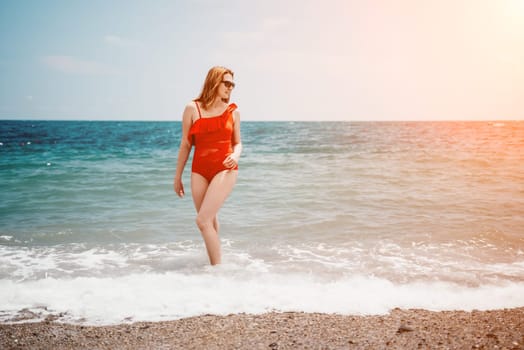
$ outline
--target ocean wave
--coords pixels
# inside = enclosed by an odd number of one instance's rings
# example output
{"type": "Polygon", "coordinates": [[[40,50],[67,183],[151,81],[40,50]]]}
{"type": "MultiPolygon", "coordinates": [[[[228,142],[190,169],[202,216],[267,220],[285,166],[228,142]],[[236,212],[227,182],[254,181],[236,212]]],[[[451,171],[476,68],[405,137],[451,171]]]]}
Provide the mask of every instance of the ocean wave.
{"type": "Polygon", "coordinates": [[[169,320],[206,314],[226,315],[233,313],[245,313],[258,314],[271,311],[293,311],[364,315],[384,314],[394,308],[422,308],[430,310],[482,310],[517,307],[524,305],[524,282],[507,282],[470,288],[447,282],[432,281],[400,284],[381,278],[355,275],[329,282],[317,279],[314,275],[295,273],[268,273],[246,274],[241,271],[240,266],[225,265],[215,268],[210,268],[203,274],[189,274],[177,272],[132,274],[113,278],[78,277],[57,279],[51,278],[18,283],[8,280],[0,280],[0,322],[38,320],[49,314],[57,316],[61,322],[92,324],[113,324],[127,322],[169,320]]]}
{"type": "MultiPolygon", "coordinates": [[[[309,273],[329,279],[339,279],[349,275],[369,275],[399,283],[435,280],[457,283],[466,286],[478,286],[496,281],[524,282],[524,253],[521,245],[512,245],[486,240],[486,236],[479,235],[467,240],[463,239],[436,241],[410,240],[408,236],[402,241],[385,238],[379,241],[366,237],[348,237],[337,235],[331,237],[330,242],[311,240],[304,242],[298,236],[291,240],[264,241],[252,241],[247,236],[244,240],[222,238],[223,261],[229,264],[241,266],[252,273],[309,273]]],[[[139,273],[153,273],[178,272],[192,274],[201,272],[208,263],[203,240],[197,239],[163,243],[89,244],[85,243],[65,244],[50,246],[34,246],[0,245],[0,278],[16,281],[28,281],[46,278],[105,277],[117,277],[139,273]]]]}

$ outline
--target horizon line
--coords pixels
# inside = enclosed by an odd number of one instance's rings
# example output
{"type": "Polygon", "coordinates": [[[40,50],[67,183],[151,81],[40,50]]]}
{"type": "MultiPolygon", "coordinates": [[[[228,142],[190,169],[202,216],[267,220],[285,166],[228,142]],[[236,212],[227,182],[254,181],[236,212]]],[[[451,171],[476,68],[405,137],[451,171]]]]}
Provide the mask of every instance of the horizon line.
{"type": "MultiPolygon", "coordinates": [[[[278,120],[274,119],[266,120],[242,120],[242,122],[281,122],[285,123],[294,122],[308,123],[331,122],[401,122],[489,122],[524,122],[524,118],[522,119],[365,119],[367,120],[362,119],[340,120],[336,119],[314,120],[304,120],[296,119],[278,120]]],[[[61,122],[179,122],[182,120],[149,119],[33,119],[29,118],[25,119],[11,118],[5,118],[7,119],[0,118],[0,122],[5,121],[36,122],[54,122],[52,121],[61,122]]]]}

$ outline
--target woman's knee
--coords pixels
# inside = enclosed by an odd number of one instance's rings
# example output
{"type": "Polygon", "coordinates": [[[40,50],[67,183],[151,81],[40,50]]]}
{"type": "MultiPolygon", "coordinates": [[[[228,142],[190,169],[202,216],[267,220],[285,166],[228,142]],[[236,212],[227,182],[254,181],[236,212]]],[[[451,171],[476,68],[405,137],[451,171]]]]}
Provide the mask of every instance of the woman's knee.
{"type": "Polygon", "coordinates": [[[196,223],[199,229],[202,231],[209,227],[213,228],[214,226],[214,218],[207,218],[207,217],[200,214],[198,214],[196,218],[196,223]]]}

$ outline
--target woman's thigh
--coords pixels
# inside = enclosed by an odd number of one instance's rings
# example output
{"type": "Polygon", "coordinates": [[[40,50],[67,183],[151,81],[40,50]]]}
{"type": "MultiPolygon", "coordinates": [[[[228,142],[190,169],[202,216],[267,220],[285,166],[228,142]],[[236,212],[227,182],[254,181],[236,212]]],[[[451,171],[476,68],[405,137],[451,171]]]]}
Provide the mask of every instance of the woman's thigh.
{"type": "Polygon", "coordinates": [[[236,182],[238,174],[238,170],[224,170],[216,175],[209,184],[201,200],[199,208],[197,209],[200,217],[210,219],[214,218],[219,210],[231,192],[236,182]]]}
{"type": "Polygon", "coordinates": [[[201,205],[203,199],[207,191],[209,184],[206,178],[201,175],[197,173],[191,173],[191,189],[193,200],[195,207],[196,211],[199,212],[201,205]]]}

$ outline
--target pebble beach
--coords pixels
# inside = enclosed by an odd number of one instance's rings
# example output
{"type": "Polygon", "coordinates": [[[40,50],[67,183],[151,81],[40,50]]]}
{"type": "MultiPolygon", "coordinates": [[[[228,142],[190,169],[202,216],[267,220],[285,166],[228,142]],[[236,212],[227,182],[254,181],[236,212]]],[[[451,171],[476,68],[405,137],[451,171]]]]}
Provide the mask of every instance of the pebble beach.
{"type": "Polygon", "coordinates": [[[445,311],[435,312],[418,309],[394,309],[388,315],[372,316],[359,316],[311,313],[267,313],[259,315],[245,314],[233,314],[225,316],[206,315],[162,322],[145,322],[107,326],[89,326],[58,323],[51,317],[41,323],[0,324],[0,345],[2,349],[524,349],[524,308],[486,311],[445,311]]]}

